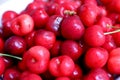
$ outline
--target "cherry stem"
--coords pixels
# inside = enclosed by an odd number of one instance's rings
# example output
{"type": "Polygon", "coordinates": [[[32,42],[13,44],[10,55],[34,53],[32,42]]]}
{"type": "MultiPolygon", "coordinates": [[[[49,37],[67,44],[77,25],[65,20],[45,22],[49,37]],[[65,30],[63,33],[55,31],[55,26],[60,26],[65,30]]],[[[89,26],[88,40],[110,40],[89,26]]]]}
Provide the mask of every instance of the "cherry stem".
{"type": "Polygon", "coordinates": [[[21,59],[23,58],[12,55],[8,54],[0,53],[0,56],[5,56],[13,58],[20,60],[23,60],[21,59]]]}
{"type": "Polygon", "coordinates": [[[74,11],[69,10],[65,10],[64,13],[64,14],[73,15],[77,13],[74,11]]]}
{"type": "Polygon", "coordinates": [[[117,29],[117,30],[109,32],[104,33],[104,35],[114,34],[115,33],[120,32],[120,29],[117,29]]]}

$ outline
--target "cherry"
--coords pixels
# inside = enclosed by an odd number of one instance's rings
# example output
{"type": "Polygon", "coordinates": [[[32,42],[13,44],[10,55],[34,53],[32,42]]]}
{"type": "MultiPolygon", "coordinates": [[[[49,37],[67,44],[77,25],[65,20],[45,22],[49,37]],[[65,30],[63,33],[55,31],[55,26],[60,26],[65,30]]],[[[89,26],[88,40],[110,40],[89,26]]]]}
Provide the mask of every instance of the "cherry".
{"type": "Polygon", "coordinates": [[[105,41],[105,37],[101,26],[97,25],[93,25],[93,26],[87,28],[84,35],[84,39],[87,44],[94,47],[98,46],[102,46],[103,45],[105,41]]]}
{"type": "Polygon", "coordinates": [[[60,50],[62,55],[67,55],[71,57],[74,61],[78,60],[78,57],[79,59],[82,54],[82,49],[77,42],[76,42],[72,40],[65,40],[61,45],[61,50],[60,50]]]}
{"type": "Polygon", "coordinates": [[[32,72],[38,74],[45,72],[47,69],[50,57],[50,52],[48,51],[49,50],[42,46],[35,46],[31,47],[28,51],[26,51],[23,56],[23,61],[25,61],[25,64],[30,72],[32,72]]]}
{"type": "Polygon", "coordinates": [[[74,1],[72,0],[52,0],[50,1],[58,4],[68,3],[67,2],[74,1]]]}
{"type": "Polygon", "coordinates": [[[32,31],[34,27],[34,23],[32,17],[30,15],[26,14],[23,14],[19,16],[12,20],[10,29],[12,30],[12,31],[15,35],[24,36],[32,31]]]}
{"type": "Polygon", "coordinates": [[[12,67],[12,66],[14,62],[13,61],[10,57],[5,57],[3,58],[5,63],[5,67],[6,69],[12,67]]]}
{"type": "Polygon", "coordinates": [[[50,19],[49,17],[47,24],[46,22],[46,26],[45,29],[51,31],[55,33],[55,35],[60,36],[60,29],[61,23],[63,19],[63,17],[58,15],[52,15],[54,16],[50,16],[50,19]]]}
{"type": "Polygon", "coordinates": [[[105,38],[105,43],[101,46],[109,52],[114,49],[118,47],[117,46],[114,41],[112,35],[106,35],[105,38]]]}
{"type": "Polygon", "coordinates": [[[4,50],[4,41],[1,37],[0,39],[0,52],[3,52],[4,50]]]}
{"type": "Polygon", "coordinates": [[[88,3],[86,3],[82,5],[78,8],[78,14],[81,19],[82,23],[86,26],[88,27],[93,25],[96,21],[96,19],[98,15],[98,7],[95,5],[88,3]]]}
{"type": "Polygon", "coordinates": [[[66,39],[78,40],[83,36],[85,28],[84,27],[80,19],[77,15],[71,15],[73,16],[69,16],[65,18],[64,18],[61,24],[61,32],[62,36],[66,39]],[[66,25],[67,25],[67,26],[66,27],[66,25]]]}
{"type": "Polygon", "coordinates": [[[26,43],[28,48],[29,48],[35,45],[34,40],[34,36],[36,32],[34,29],[33,31],[26,35],[25,38],[26,43]]]}
{"type": "Polygon", "coordinates": [[[49,63],[49,70],[52,75],[56,77],[69,76],[73,71],[75,67],[73,60],[68,56],[64,55],[62,56],[60,56],[52,58],[49,63]]]}
{"type": "Polygon", "coordinates": [[[56,3],[50,2],[47,7],[47,8],[46,12],[49,13],[47,14],[51,16],[55,14],[56,10],[59,5],[56,3]]]}
{"type": "Polygon", "coordinates": [[[53,32],[41,29],[37,31],[36,32],[34,37],[35,45],[38,45],[46,47],[47,49],[51,49],[54,44],[56,40],[55,34],[53,32]]]}
{"type": "Polygon", "coordinates": [[[26,51],[26,44],[25,40],[21,37],[17,36],[12,36],[5,41],[5,45],[4,48],[5,46],[5,51],[8,53],[15,55],[19,55],[23,54],[24,51],[26,51]]]}
{"type": "MultiPolygon", "coordinates": [[[[0,68],[0,75],[2,75],[4,73],[5,69],[5,65],[4,58],[2,57],[0,57],[0,65],[1,63],[0,68]]],[[[1,52],[0,54],[2,54],[1,52]]]]}
{"type": "Polygon", "coordinates": [[[57,39],[53,46],[50,50],[51,54],[51,57],[55,57],[60,55],[60,52],[62,41],[58,40],[57,39]]]}
{"type": "Polygon", "coordinates": [[[75,64],[75,67],[71,75],[70,74],[70,79],[73,80],[81,80],[83,75],[82,70],[82,69],[79,65],[75,64]]]}
{"type": "Polygon", "coordinates": [[[7,68],[9,69],[5,70],[3,78],[5,80],[18,80],[19,79],[21,74],[17,69],[13,68],[7,68]]]}
{"type": "Polygon", "coordinates": [[[3,34],[2,34],[4,38],[7,38],[11,36],[12,34],[13,36],[13,34],[10,28],[11,26],[11,20],[12,20],[18,16],[18,14],[14,11],[7,11],[3,13],[2,17],[1,21],[2,19],[2,24],[3,28],[2,26],[3,30],[3,34]]]}
{"type": "Polygon", "coordinates": [[[32,73],[28,71],[24,71],[21,75],[19,80],[42,80],[42,78],[38,75],[34,73],[32,73]]]}
{"type": "Polygon", "coordinates": [[[97,47],[93,47],[95,48],[90,48],[86,53],[85,58],[85,62],[88,67],[93,69],[96,68],[100,68],[104,66],[107,62],[108,58],[108,54],[107,50],[103,49],[105,48],[97,47]]]}
{"type": "Polygon", "coordinates": [[[120,57],[119,59],[120,55],[119,51],[120,53],[120,48],[116,48],[114,49],[110,52],[108,62],[107,61],[108,71],[109,69],[110,73],[115,74],[120,74],[120,68],[118,67],[120,64],[119,62],[120,60],[119,61],[120,57]]]}
{"type": "Polygon", "coordinates": [[[31,14],[31,15],[34,21],[35,27],[36,28],[40,28],[44,27],[47,22],[49,17],[45,10],[41,8],[37,9],[31,14]]]}
{"type": "Polygon", "coordinates": [[[106,71],[100,68],[95,69],[91,70],[91,72],[89,72],[85,78],[82,80],[110,80],[106,71]]]}
{"type": "Polygon", "coordinates": [[[101,17],[99,21],[98,20],[97,25],[100,25],[103,29],[104,32],[107,32],[113,30],[111,29],[113,28],[108,26],[112,26],[112,22],[111,19],[103,16],[104,17],[101,17]]]}
{"type": "Polygon", "coordinates": [[[41,1],[35,1],[30,3],[26,6],[25,13],[27,13],[31,15],[34,11],[35,10],[40,8],[45,9],[45,2],[41,1]]]}

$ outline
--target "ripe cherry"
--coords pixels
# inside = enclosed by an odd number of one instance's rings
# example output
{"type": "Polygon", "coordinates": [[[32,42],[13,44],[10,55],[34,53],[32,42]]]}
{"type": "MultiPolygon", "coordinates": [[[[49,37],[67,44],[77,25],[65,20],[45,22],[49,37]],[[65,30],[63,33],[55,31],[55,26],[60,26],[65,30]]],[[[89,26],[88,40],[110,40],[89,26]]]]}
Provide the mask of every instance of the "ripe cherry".
{"type": "Polygon", "coordinates": [[[63,17],[58,15],[52,15],[54,16],[50,16],[50,19],[49,17],[47,24],[46,22],[46,26],[45,29],[51,31],[55,33],[55,35],[60,36],[60,29],[61,23],[63,19],[63,17]]]}
{"type": "Polygon", "coordinates": [[[60,50],[62,55],[67,55],[73,59],[74,61],[78,60],[78,57],[79,59],[82,54],[82,49],[81,45],[80,47],[78,43],[72,40],[64,40],[66,41],[62,42],[61,46],[61,50],[60,50]]]}
{"type": "Polygon", "coordinates": [[[58,77],[54,80],[72,80],[68,77],[58,77]]]}
{"type": "Polygon", "coordinates": [[[5,70],[3,78],[5,80],[18,80],[19,79],[21,74],[18,70],[19,69],[13,68],[9,68],[5,70]]]}
{"type": "Polygon", "coordinates": [[[32,31],[34,27],[34,23],[32,17],[30,15],[26,14],[23,14],[19,16],[12,20],[10,29],[12,30],[12,31],[15,35],[24,36],[32,31]]]}
{"type": "Polygon", "coordinates": [[[96,21],[96,20],[98,13],[98,7],[94,4],[86,3],[84,4],[78,8],[78,14],[81,19],[82,23],[86,26],[88,27],[93,25],[96,21]]]}
{"type": "Polygon", "coordinates": [[[101,26],[97,25],[93,25],[93,26],[87,28],[84,35],[84,39],[87,44],[94,47],[96,46],[100,46],[104,44],[105,40],[105,37],[102,29],[101,26]]]}
{"type": "Polygon", "coordinates": [[[120,55],[119,51],[120,53],[120,48],[116,48],[112,50],[109,55],[109,58],[107,63],[108,69],[110,72],[110,73],[115,74],[120,74],[120,66],[119,68],[120,62],[120,55]]]}
{"type": "Polygon", "coordinates": [[[86,77],[82,80],[110,80],[108,75],[106,71],[100,68],[96,68],[98,69],[94,69],[90,71],[87,75],[88,76],[84,76],[86,77]]]}
{"type": "Polygon", "coordinates": [[[87,52],[85,56],[85,63],[88,67],[93,69],[96,68],[100,68],[104,66],[107,62],[108,58],[108,53],[106,49],[98,47],[93,47],[95,48],[90,48],[87,52]]]}
{"type": "Polygon", "coordinates": [[[7,11],[3,13],[2,18],[2,24],[3,28],[2,26],[3,30],[3,34],[2,34],[5,39],[11,36],[12,34],[13,36],[13,34],[10,28],[11,26],[11,20],[12,20],[18,16],[18,14],[14,11],[7,11]]]}
{"type": "Polygon", "coordinates": [[[62,23],[61,24],[61,32],[62,36],[66,39],[78,40],[83,36],[85,28],[84,27],[80,19],[77,15],[73,15],[69,16],[63,19],[62,23]]]}
{"type": "Polygon", "coordinates": [[[105,38],[105,43],[101,46],[104,48],[109,52],[114,49],[118,47],[117,46],[114,41],[112,35],[106,35],[105,38]]]}
{"type": "Polygon", "coordinates": [[[14,55],[19,55],[23,54],[26,50],[26,44],[25,40],[21,37],[17,36],[12,36],[5,41],[5,46],[4,47],[6,52],[14,55]]]}
{"type": "Polygon", "coordinates": [[[75,67],[73,60],[68,56],[65,55],[61,56],[55,57],[50,60],[49,66],[49,70],[52,75],[56,77],[69,76],[73,71],[75,67]]]}
{"type": "Polygon", "coordinates": [[[36,32],[34,37],[35,45],[38,45],[46,47],[47,49],[51,49],[54,44],[56,40],[55,34],[53,32],[41,29],[37,31],[36,32]]]}
{"type": "Polygon", "coordinates": [[[48,51],[49,50],[42,46],[34,46],[32,47],[28,50],[28,51],[24,53],[23,57],[23,61],[25,61],[25,64],[30,72],[32,72],[38,74],[42,73],[46,71],[48,67],[50,58],[50,52],[48,51]]]}
{"type": "Polygon", "coordinates": [[[34,21],[35,27],[36,28],[43,28],[46,24],[48,20],[49,17],[45,10],[41,8],[37,9],[31,14],[31,15],[34,21]]]}

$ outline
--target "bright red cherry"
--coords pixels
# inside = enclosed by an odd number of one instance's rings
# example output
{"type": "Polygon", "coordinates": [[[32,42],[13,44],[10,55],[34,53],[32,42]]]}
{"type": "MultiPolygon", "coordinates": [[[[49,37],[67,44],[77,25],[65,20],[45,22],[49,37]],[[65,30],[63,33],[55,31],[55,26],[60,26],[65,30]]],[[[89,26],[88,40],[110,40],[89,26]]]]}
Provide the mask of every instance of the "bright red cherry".
{"type": "Polygon", "coordinates": [[[51,31],[55,33],[55,35],[60,36],[60,29],[61,23],[63,19],[63,17],[58,15],[52,15],[53,16],[49,16],[51,17],[49,18],[47,23],[46,24],[46,25],[45,29],[51,31]]]}
{"type": "Polygon", "coordinates": [[[6,40],[5,43],[5,50],[8,54],[9,53],[16,55],[20,55],[23,54],[26,50],[26,43],[24,39],[22,37],[18,36],[12,36],[6,40]]]}
{"type": "Polygon", "coordinates": [[[74,61],[78,60],[78,57],[79,59],[82,54],[82,48],[76,41],[70,40],[64,40],[66,41],[62,42],[61,46],[61,50],[60,50],[62,55],[67,55],[73,59],[74,61]]]}
{"type": "Polygon", "coordinates": [[[34,46],[32,47],[25,53],[24,53],[23,57],[23,61],[25,61],[25,64],[30,72],[32,72],[38,74],[42,73],[46,71],[48,67],[50,58],[50,52],[48,51],[49,50],[42,46],[34,46]]]}
{"type": "Polygon", "coordinates": [[[6,80],[18,80],[19,79],[21,74],[17,69],[13,68],[8,68],[4,73],[3,79],[6,80]]]}
{"type": "Polygon", "coordinates": [[[12,20],[10,29],[12,30],[12,31],[15,35],[24,36],[31,32],[32,31],[34,27],[34,23],[32,17],[30,15],[26,14],[23,14],[19,16],[12,20]]]}
{"type": "Polygon", "coordinates": [[[83,36],[85,28],[84,27],[80,19],[77,15],[73,15],[69,16],[63,19],[62,23],[61,24],[61,32],[62,36],[66,39],[78,40],[83,36]]]}
{"type": "Polygon", "coordinates": [[[35,45],[38,45],[46,47],[47,49],[51,49],[54,44],[56,40],[55,34],[53,32],[42,29],[41,29],[37,31],[36,32],[34,37],[35,45]]]}
{"type": "Polygon", "coordinates": [[[93,47],[95,48],[90,48],[85,55],[85,63],[88,67],[93,69],[96,68],[100,68],[104,66],[107,62],[108,58],[108,53],[106,49],[98,47],[93,47]]]}
{"type": "Polygon", "coordinates": [[[103,45],[105,41],[105,36],[101,27],[102,26],[97,25],[93,25],[93,26],[87,28],[84,35],[84,39],[87,44],[91,46],[95,47],[98,46],[96,47],[103,45]]]}
{"type": "Polygon", "coordinates": [[[86,3],[81,6],[80,7],[79,9],[78,7],[78,14],[81,19],[81,20],[85,26],[89,27],[93,25],[96,21],[96,20],[98,13],[98,7],[94,4],[86,3]]]}
{"type": "Polygon", "coordinates": [[[73,72],[70,76],[70,79],[73,80],[81,80],[83,75],[83,72],[80,66],[76,64],[75,63],[75,67],[73,72]]]}
{"type": "Polygon", "coordinates": [[[106,35],[105,38],[105,43],[101,46],[104,48],[109,52],[114,49],[118,47],[117,46],[114,41],[112,35],[106,35]]]}
{"type": "Polygon", "coordinates": [[[55,57],[50,60],[49,66],[49,70],[52,75],[56,77],[69,76],[73,71],[75,67],[73,60],[68,56],[65,55],[61,56],[55,57]]]}
{"type": "Polygon", "coordinates": [[[109,55],[109,58],[107,63],[107,67],[110,73],[115,74],[120,74],[120,66],[119,68],[120,62],[120,55],[119,51],[120,53],[120,48],[116,48],[112,50],[109,55]]]}
{"type": "Polygon", "coordinates": [[[35,27],[36,28],[43,28],[46,24],[48,20],[49,16],[48,15],[44,9],[38,8],[40,9],[35,10],[31,15],[34,21],[35,27]]]}
{"type": "Polygon", "coordinates": [[[98,69],[94,69],[90,71],[87,75],[88,76],[84,76],[86,77],[82,80],[110,80],[108,75],[106,71],[100,68],[96,68],[98,69]]]}

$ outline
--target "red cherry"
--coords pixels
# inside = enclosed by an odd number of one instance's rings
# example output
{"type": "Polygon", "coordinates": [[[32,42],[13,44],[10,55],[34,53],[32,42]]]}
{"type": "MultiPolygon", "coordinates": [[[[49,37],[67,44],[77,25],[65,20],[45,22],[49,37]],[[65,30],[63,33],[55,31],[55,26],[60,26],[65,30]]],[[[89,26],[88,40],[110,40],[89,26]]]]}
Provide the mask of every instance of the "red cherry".
{"type": "Polygon", "coordinates": [[[25,63],[29,71],[35,73],[39,74],[45,72],[47,70],[49,62],[50,57],[50,53],[49,53],[48,49],[44,48],[46,47],[38,46],[34,46],[32,47],[25,53],[24,54],[26,55],[23,55],[23,61],[25,61],[25,63]],[[27,59],[24,59],[25,58],[27,59]]]}
{"type": "Polygon", "coordinates": [[[36,9],[31,15],[34,21],[35,27],[36,28],[41,28],[45,26],[47,22],[49,17],[45,10],[40,8],[38,9],[36,9]]]}
{"type": "Polygon", "coordinates": [[[3,34],[2,34],[4,38],[7,38],[11,36],[12,34],[13,36],[13,34],[10,28],[11,26],[11,20],[12,20],[18,16],[18,14],[14,11],[7,11],[3,13],[2,18],[2,22],[3,30],[3,34]]]}
{"type": "Polygon", "coordinates": [[[39,75],[32,73],[28,71],[24,71],[21,75],[19,80],[42,80],[42,79],[39,75]]]}
{"type": "Polygon", "coordinates": [[[61,32],[62,36],[66,39],[79,40],[83,35],[84,31],[84,27],[80,19],[77,15],[72,15],[74,16],[69,16],[63,19],[63,20],[61,24],[61,32]]]}
{"type": "Polygon", "coordinates": [[[112,30],[112,27],[109,26],[112,26],[112,20],[109,18],[102,16],[104,17],[101,17],[99,21],[98,20],[97,25],[100,25],[103,29],[104,32],[107,32],[112,30]]]}
{"type": "Polygon", "coordinates": [[[35,45],[38,45],[46,47],[47,49],[51,49],[54,44],[56,40],[55,34],[53,32],[41,29],[37,31],[36,32],[34,38],[35,41],[35,45]]]}
{"type": "Polygon", "coordinates": [[[23,14],[19,16],[13,20],[12,19],[11,27],[10,28],[15,35],[24,36],[32,31],[34,27],[34,23],[32,17],[29,16],[31,15],[23,14]]]}
{"type": "Polygon", "coordinates": [[[75,64],[75,67],[73,72],[70,76],[70,79],[73,80],[81,80],[83,75],[83,73],[81,67],[79,65],[75,64]]]}
{"type": "Polygon", "coordinates": [[[26,50],[26,44],[25,40],[21,37],[17,36],[12,36],[6,40],[5,43],[5,50],[8,54],[9,53],[16,55],[20,55],[23,54],[26,50]]]}
{"type": "Polygon", "coordinates": [[[109,52],[114,49],[117,48],[117,47],[114,41],[112,36],[110,35],[106,35],[105,38],[105,43],[101,46],[104,48],[109,52]]]}
{"type": "Polygon", "coordinates": [[[64,41],[61,45],[61,54],[63,55],[67,55],[73,59],[74,61],[78,60],[78,57],[79,59],[82,54],[82,49],[77,42],[71,40],[68,40],[64,41]]]}
{"type": "Polygon", "coordinates": [[[105,48],[95,47],[97,48],[90,48],[87,52],[85,56],[85,62],[88,67],[93,69],[96,68],[100,68],[104,66],[107,62],[108,58],[108,54],[107,50],[103,49],[105,48]]]}
{"type": "Polygon", "coordinates": [[[50,50],[51,54],[51,57],[55,57],[60,55],[60,52],[62,41],[58,40],[57,39],[53,46],[50,50]]]}
{"type": "Polygon", "coordinates": [[[47,23],[46,22],[46,26],[45,29],[51,31],[55,33],[55,35],[60,36],[60,29],[61,23],[63,19],[63,17],[58,15],[54,15],[50,16],[50,17],[47,23]]]}
{"type": "Polygon", "coordinates": [[[110,72],[110,73],[115,74],[120,74],[120,66],[119,68],[120,62],[120,55],[119,51],[120,53],[120,48],[116,48],[112,50],[109,55],[109,58],[107,63],[108,69],[110,72]]]}
{"type": "Polygon", "coordinates": [[[94,47],[103,45],[105,41],[105,37],[102,29],[101,26],[97,25],[93,25],[93,26],[87,28],[84,35],[84,39],[87,44],[94,47]]]}
{"type": "Polygon", "coordinates": [[[75,66],[73,60],[68,56],[65,55],[61,56],[55,57],[50,60],[49,66],[49,70],[52,75],[56,77],[67,76],[69,76],[73,71],[75,66]]]}
{"type": "Polygon", "coordinates": [[[85,3],[87,4],[82,4],[84,5],[80,6],[80,8],[78,8],[78,14],[81,19],[82,23],[86,26],[88,27],[93,25],[96,21],[96,20],[98,13],[98,8],[95,4],[85,3]]]}
{"type": "Polygon", "coordinates": [[[35,45],[34,40],[34,36],[36,32],[35,30],[31,32],[25,36],[25,40],[27,44],[28,49],[29,48],[35,45]]]}
{"type": "Polygon", "coordinates": [[[19,79],[21,74],[17,69],[13,68],[8,68],[4,73],[3,79],[6,80],[18,80],[19,79]]]}
{"type": "Polygon", "coordinates": [[[100,68],[95,69],[91,70],[83,80],[110,80],[106,71],[100,68]]]}

